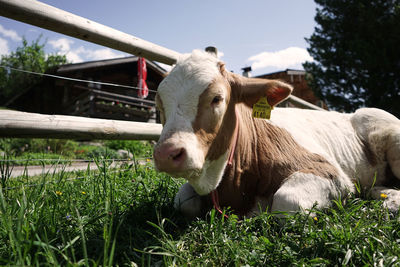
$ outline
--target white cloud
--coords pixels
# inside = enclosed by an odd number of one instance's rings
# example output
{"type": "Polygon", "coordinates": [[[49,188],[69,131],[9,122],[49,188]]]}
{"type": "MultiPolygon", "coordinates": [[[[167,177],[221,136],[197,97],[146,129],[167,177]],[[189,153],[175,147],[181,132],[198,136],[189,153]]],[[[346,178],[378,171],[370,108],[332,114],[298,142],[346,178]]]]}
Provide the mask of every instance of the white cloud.
{"type": "Polygon", "coordinates": [[[66,55],[68,61],[74,63],[79,63],[84,61],[81,56],[77,53],[73,51],[69,51],[66,53],[62,53],[66,55]]]}
{"type": "Polygon", "coordinates": [[[71,49],[71,45],[75,42],[74,41],[66,38],[59,38],[61,39],[54,40],[50,40],[48,43],[55,49],[61,50],[59,51],[61,52],[67,52],[71,49]]]}
{"type": "Polygon", "coordinates": [[[5,37],[9,38],[14,41],[21,41],[22,39],[17,33],[16,31],[12,30],[5,29],[1,24],[0,27],[0,34],[1,34],[5,37]]]}
{"type": "Polygon", "coordinates": [[[269,67],[273,67],[277,68],[284,69],[291,67],[301,67],[301,63],[303,63],[306,61],[313,61],[313,58],[309,54],[306,49],[297,47],[291,47],[275,52],[263,52],[248,58],[248,61],[253,61],[251,66],[253,70],[269,67]]]}
{"type": "Polygon", "coordinates": [[[83,51],[75,49],[74,50],[70,47],[74,44],[74,41],[70,39],[64,38],[60,38],[56,40],[51,40],[48,42],[54,49],[58,50],[58,53],[61,54],[66,55],[68,61],[70,61],[74,63],[82,62],[83,60],[79,55],[79,53],[83,52],[83,51]]]}
{"type": "Polygon", "coordinates": [[[125,56],[125,54],[116,52],[108,48],[92,49],[88,49],[82,46],[77,48],[73,48],[74,41],[70,39],[65,38],[61,38],[56,40],[52,40],[48,42],[53,48],[58,50],[60,54],[65,54],[68,60],[74,63],[77,63],[85,61],[110,59],[125,56]]]}
{"type": "Polygon", "coordinates": [[[5,55],[9,54],[10,51],[9,50],[8,44],[7,40],[0,38],[0,55],[5,55]]]}
{"type": "Polygon", "coordinates": [[[93,60],[100,60],[116,58],[125,56],[124,55],[124,54],[116,52],[108,48],[104,48],[100,49],[92,50],[86,49],[85,52],[87,56],[87,57],[93,60]]]}

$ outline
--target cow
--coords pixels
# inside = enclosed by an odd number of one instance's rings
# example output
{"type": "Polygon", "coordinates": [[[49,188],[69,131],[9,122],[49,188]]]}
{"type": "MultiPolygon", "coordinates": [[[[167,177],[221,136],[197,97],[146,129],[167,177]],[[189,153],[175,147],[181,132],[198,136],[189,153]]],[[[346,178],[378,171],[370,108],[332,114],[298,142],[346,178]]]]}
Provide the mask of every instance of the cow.
{"type": "Polygon", "coordinates": [[[226,70],[224,63],[210,53],[196,50],[189,54],[183,55],[169,74],[159,85],[156,102],[163,128],[160,138],[154,148],[154,161],[156,170],[167,173],[174,177],[183,177],[188,180],[179,190],[175,198],[174,207],[190,218],[202,216],[214,206],[218,210],[223,207],[229,207],[236,215],[250,217],[265,211],[278,211],[287,214],[309,210],[316,206],[320,208],[330,207],[332,200],[344,199],[355,190],[356,184],[369,189],[373,198],[383,199],[384,204],[391,212],[397,212],[400,205],[400,191],[393,187],[400,182],[400,120],[383,110],[372,108],[361,108],[351,115],[332,111],[322,111],[291,108],[279,108],[275,106],[289,97],[293,88],[282,81],[244,77],[226,70]],[[252,107],[264,96],[272,108],[270,119],[253,118],[252,107]]]}

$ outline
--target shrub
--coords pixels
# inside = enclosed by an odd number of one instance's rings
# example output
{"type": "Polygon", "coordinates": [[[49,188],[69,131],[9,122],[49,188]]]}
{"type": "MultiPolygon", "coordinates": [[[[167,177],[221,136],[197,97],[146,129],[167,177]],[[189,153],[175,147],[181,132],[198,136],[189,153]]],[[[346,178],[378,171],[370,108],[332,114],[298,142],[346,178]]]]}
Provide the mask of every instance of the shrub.
{"type": "Polygon", "coordinates": [[[118,154],[115,150],[105,147],[101,146],[102,147],[97,147],[92,150],[87,152],[86,155],[87,158],[109,158],[116,159],[120,158],[118,154]]]}
{"type": "Polygon", "coordinates": [[[121,149],[127,150],[132,153],[135,157],[152,157],[153,146],[151,142],[147,141],[125,140],[109,140],[105,142],[105,145],[109,148],[116,150],[121,149]]]}
{"type": "Polygon", "coordinates": [[[78,142],[70,140],[60,139],[41,139],[19,138],[6,138],[0,140],[0,149],[4,151],[8,151],[17,156],[19,156],[26,152],[39,153],[53,153],[63,155],[69,157],[74,157],[74,152],[78,146],[78,142]]]}

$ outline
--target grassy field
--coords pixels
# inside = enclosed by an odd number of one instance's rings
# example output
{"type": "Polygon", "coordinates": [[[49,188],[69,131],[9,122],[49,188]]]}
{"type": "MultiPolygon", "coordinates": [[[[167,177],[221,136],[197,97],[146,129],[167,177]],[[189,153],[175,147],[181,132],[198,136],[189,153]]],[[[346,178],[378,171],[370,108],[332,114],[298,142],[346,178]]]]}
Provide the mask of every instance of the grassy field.
{"type": "Polygon", "coordinates": [[[297,214],[280,221],[272,214],[264,214],[254,218],[239,220],[232,215],[227,219],[212,211],[204,218],[190,222],[186,221],[172,209],[173,198],[179,187],[185,181],[173,179],[164,174],[156,173],[150,163],[146,166],[126,165],[116,171],[108,167],[109,161],[98,159],[99,171],[91,172],[49,174],[41,177],[8,179],[4,176],[0,194],[0,265],[32,266],[80,266],[210,266],[329,266],[338,265],[361,266],[400,266],[400,228],[399,217],[391,216],[382,206],[381,201],[363,200],[355,195],[344,205],[336,201],[331,209],[316,212],[317,216],[313,217],[303,214],[297,214]]]}

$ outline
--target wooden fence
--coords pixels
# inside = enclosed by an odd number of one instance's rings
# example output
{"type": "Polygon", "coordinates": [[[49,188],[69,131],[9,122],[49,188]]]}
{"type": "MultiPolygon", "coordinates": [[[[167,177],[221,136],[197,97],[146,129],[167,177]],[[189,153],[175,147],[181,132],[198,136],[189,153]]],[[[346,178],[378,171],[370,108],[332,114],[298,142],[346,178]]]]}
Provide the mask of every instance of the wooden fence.
{"type": "MultiPolygon", "coordinates": [[[[6,17],[77,38],[148,59],[171,65],[175,63],[180,54],[174,51],[87,19],[34,0],[0,0],[0,15],[6,17]]],[[[12,111],[0,110],[0,137],[27,137],[50,138],[93,139],[126,139],[149,140],[157,140],[161,132],[161,125],[156,124],[87,118],[70,116],[42,115],[38,114],[12,111]]],[[[298,107],[322,110],[320,108],[291,95],[288,101],[298,107]]]]}
{"type": "Polygon", "coordinates": [[[146,122],[150,120],[154,122],[156,121],[156,112],[155,101],[146,99],[140,99],[136,97],[119,94],[91,88],[86,86],[78,85],[74,85],[73,88],[80,89],[82,93],[71,100],[64,104],[64,111],[70,115],[88,117],[95,117],[99,116],[102,118],[120,120],[141,121],[146,122]]]}

